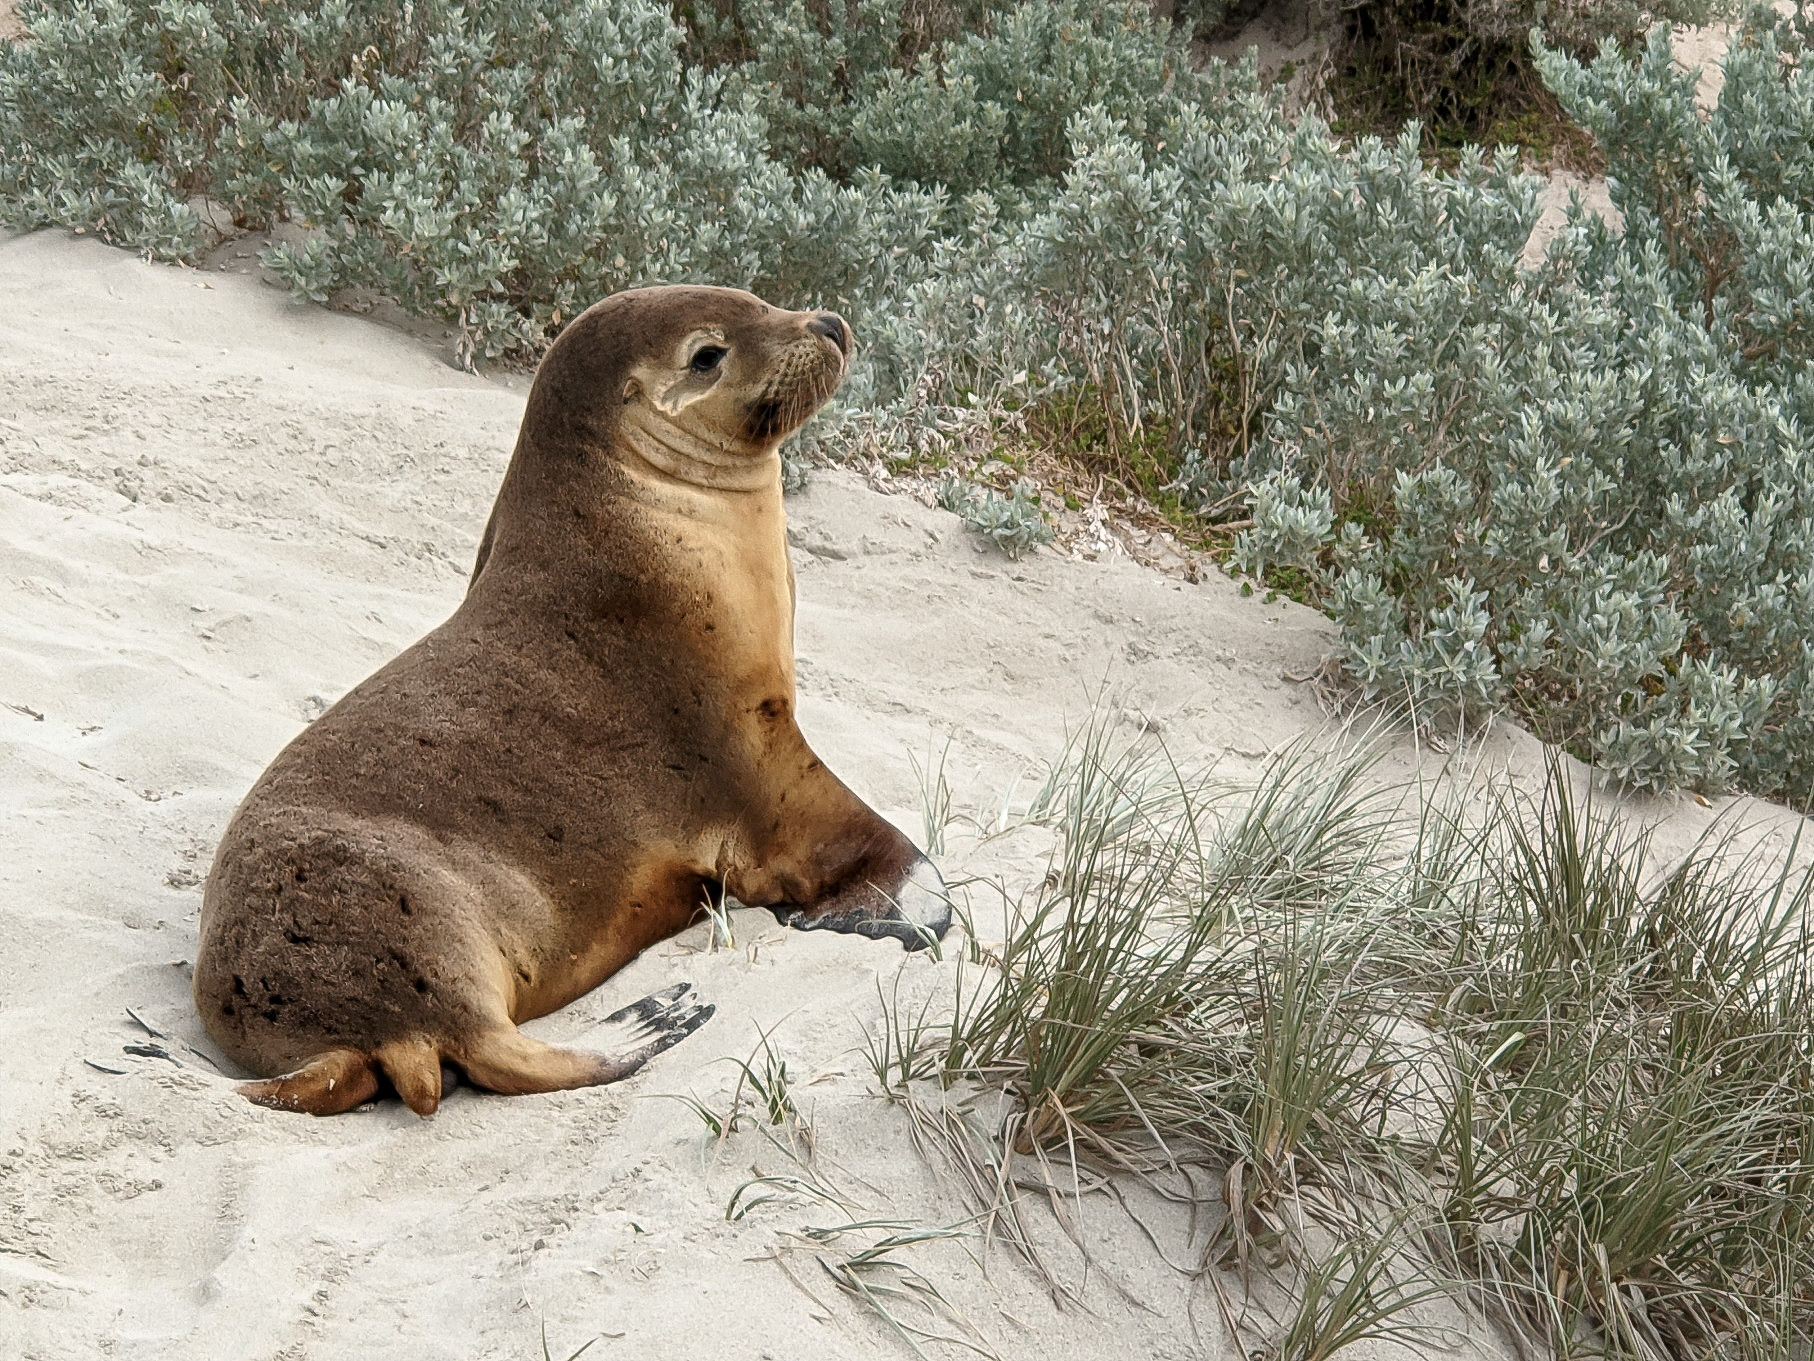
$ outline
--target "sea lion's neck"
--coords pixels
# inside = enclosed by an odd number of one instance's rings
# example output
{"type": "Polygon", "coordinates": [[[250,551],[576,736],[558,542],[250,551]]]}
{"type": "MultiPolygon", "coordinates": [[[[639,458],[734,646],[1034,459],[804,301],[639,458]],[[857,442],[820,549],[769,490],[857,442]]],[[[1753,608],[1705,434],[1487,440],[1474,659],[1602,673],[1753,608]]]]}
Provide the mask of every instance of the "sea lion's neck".
{"type": "Polygon", "coordinates": [[[666,603],[709,633],[717,664],[745,684],[793,698],[793,586],[778,454],[763,482],[744,490],[728,490],[670,473],[619,440],[617,461],[625,476],[617,494],[637,512],[621,522],[636,524],[648,543],[659,546],[666,603]]]}
{"type": "Polygon", "coordinates": [[[715,491],[744,492],[764,491],[779,484],[780,460],[778,446],[763,454],[751,454],[746,447],[720,446],[693,435],[638,403],[625,406],[617,432],[627,460],[639,460],[658,472],[679,481],[715,491]]]}

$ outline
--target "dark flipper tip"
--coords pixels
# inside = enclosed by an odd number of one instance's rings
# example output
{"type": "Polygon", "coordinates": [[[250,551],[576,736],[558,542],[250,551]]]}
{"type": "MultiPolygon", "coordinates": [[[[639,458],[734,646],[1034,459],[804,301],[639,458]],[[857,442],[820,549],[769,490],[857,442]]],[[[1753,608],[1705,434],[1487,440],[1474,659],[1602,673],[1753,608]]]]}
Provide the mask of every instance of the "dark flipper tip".
{"type": "Polygon", "coordinates": [[[691,984],[683,982],[658,991],[618,1009],[605,1018],[603,1024],[610,1025],[626,1025],[633,1022],[645,1025],[686,995],[691,989],[691,984]]]}
{"type": "Polygon", "coordinates": [[[704,1004],[681,1008],[671,1007],[646,1024],[638,1038],[641,1042],[622,1061],[621,1077],[637,1071],[654,1057],[676,1045],[701,1027],[716,1013],[715,1004],[704,1004]]]}
{"type": "Polygon", "coordinates": [[[943,938],[952,920],[952,906],[941,876],[930,860],[920,859],[894,894],[884,894],[870,885],[858,896],[871,900],[846,906],[835,897],[822,907],[808,908],[795,904],[777,904],[770,909],[781,924],[804,930],[829,930],[876,939],[896,939],[910,952],[929,948],[943,938]]]}

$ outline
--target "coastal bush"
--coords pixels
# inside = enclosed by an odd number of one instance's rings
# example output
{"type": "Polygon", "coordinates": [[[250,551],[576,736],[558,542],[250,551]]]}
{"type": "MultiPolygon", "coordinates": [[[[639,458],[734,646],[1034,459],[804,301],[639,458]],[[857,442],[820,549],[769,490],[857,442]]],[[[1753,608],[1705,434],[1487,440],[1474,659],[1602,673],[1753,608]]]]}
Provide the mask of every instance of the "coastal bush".
{"type": "Polygon", "coordinates": [[[13,226],[68,225],[164,258],[199,259],[221,221],[279,230],[264,259],[302,298],[370,288],[456,327],[467,359],[531,357],[588,302],[625,286],[682,280],[745,285],[783,305],[836,305],[862,342],[842,403],[810,426],[790,467],[815,450],[964,468],[1065,418],[1090,432],[1124,489],[1216,526],[1247,521],[1230,554],[1245,571],[1287,571],[1340,621],[1343,662],[1361,689],[1433,717],[1508,707],[1634,784],[1814,797],[1814,471],[1810,462],[1814,112],[1805,23],[1764,17],[1734,41],[1720,105],[1703,122],[1662,31],[1635,57],[1609,50],[1589,64],[1539,45],[1535,60],[1557,99],[1603,145],[1623,230],[1579,213],[1534,267],[1522,259],[1539,198],[1512,154],[1465,153],[1451,170],[1426,167],[1417,132],[1344,144],[1313,116],[1289,120],[1249,65],[1190,72],[1182,44],[1140,6],[1065,0],[896,0],[582,3],[517,0],[24,0],[25,39],[0,50],[0,218],[13,226]]]}
{"type": "Polygon", "coordinates": [[[1315,0],[1334,38],[1326,96],[1342,117],[1365,127],[1396,127],[1407,119],[1420,119],[1438,144],[1449,148],[1515,132],[1538,143],[1539,156],[1580,154],[1580,147],[1568,148],[1568,136],[1533,64],[1528,40],[1532,30],[1540,26],[1551,44],[1577,57],[1591,57],[1603,41],[1627,47],[1641,45],[1646,30],[1657,24],[1700,26],[1741,17],[1748,0],[1529,0],[1355,0],[1338,6],[1315,0]]]}
{"type": "Polygon", "coordinates": [[[958,515],[963,522],[1012,559],[1017,560],[1030,550],[1052,541],[1053,533],[1044,517],[1035,485],[1026,479],[1017,480],[1006,497],[992,489],[973,486],[956,477],[948,477],[938,487],[937,498],[940,505],[958,515]]]}
{"type": "Polygon", "coordinates": [[[839,186],[818,172],[792,173],[766,154],[765,124],[748,104],[724,100],[722,78],[688,71],[679,57],[682,32],[662,4],[473,4],[434,0],[402,6],[344,0],[170,5],[134,0],[84,0],[70,7],[28,3],[20,12],[31,36],[0,59],[0,200],[10,223],[75,225],[165,258],[193,259],[211,243],[195,199],[213,199],[244,224],[288,217],[309,231],[271,248],[265,259],[300,295],[320,302],[349,285],[379,289],[413,310],[457,324],[469,352],[484,357],[532,353],[592,300],[625,287],[664,281],[738,281],[777,299],[886,294],[896,264],[924,240],[941,211],[939,196],[879,181],[839,186]]]}
{"type": "MultiPolygon", "coordinates": [[[[1477,234],[1443,270],[1412,269],[1328,293],[1331,304],[1286,370],[1259,440],[1251,554],[1311,556],[1297,499],[1325,489],[1334,502],[1318,560],[1343,632],[1347,666],[1369,691],[1402,694],[1423,707],[1512,705],[1628,782],[1656,787],[1748,788],[1806,802],[1814,790],[1814,483],[1808,438],[1814,416],[1814,297],[1805,267],[1814,238],[1814,79],[1804,72],[1805,30],[1759,24],[1733,48],[1723,100],[1706,122],[1694,110],[1694,75],[1676,70],[1667,34],[1659,30],[1635,63],[1608,51],[1588,67],[1541,47],[1538,61],[1560,100],[1605,146],[1623,233],[1578,210],[1536,271],[1519,268],[1517,231],[1477,234]]],[[[1451,217],[1467,235],[1470,208],[1451,217]]]]}

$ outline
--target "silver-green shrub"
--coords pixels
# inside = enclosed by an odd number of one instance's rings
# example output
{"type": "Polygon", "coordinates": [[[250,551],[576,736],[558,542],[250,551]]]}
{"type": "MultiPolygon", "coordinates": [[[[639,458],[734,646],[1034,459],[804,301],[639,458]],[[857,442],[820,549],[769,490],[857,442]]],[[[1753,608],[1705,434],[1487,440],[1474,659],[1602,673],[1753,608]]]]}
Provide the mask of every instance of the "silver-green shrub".
{"type": "Polygon", "coordinates": [[[1031,550],[1052,542],[1054,535],[1041,507],[1037,487],[1026,479],[1016,480],[1006,497],[991,489],[974,486],[955,476],[948,476],[937,485],[936,498],[942,507],[958,515],[962,521],[1012,560],[1018,560],[1031,550]]]}
{"type": "MultiPolygon", "coordinates": [[[[1480,233],[1442,270],[1404,270],[1329,290],[1330,306],[1286,368],[1255,458],[1333,493],[1347,533],[1327,535],[1322,563],[1351,668],[1368,687],[1431,705],[1519,705],[1550,735],[1579,745],[1623,780],[1656,787],[1750,788],[1804,800],[1814,793],[1814,469],[1808,435],[1814,418],[1814,80],[1802,69],[1806,33],[1765,21],[1734,46],[1721,103],[1706,122],[1695,113],[1695,75],[1678,71],[1663,29],[1635,62],[1608,49],[1591,67],[1539,46],[1538,63],[1564,106],[1603,142],[1624,233],[1580,211],[1534,273],[1516,267],[1518,232],[1480,233]]],[[[1303,529],[1285,498],[1257,480],[1250,554],[1303,529]]]]}
{"type": "Polygon", "coordinates": [[[942,184],[954,192],[1028,185],[1058,177],[1070,162],[1069,119],[1091,107],[1114,108],[1141,125],[1162,107],[1165,87],[1176,80],[1182,54],[1154,41],[1149,18],[1137,7],[1076,0],[1035,0],[1001,15],[991,31],[950,43],[937,61],[928,53],[910,72],[890,71],[873,93],[856,106],[850,125],[853,158],[904,179],[942,184]]]}
{"type": "MultiPolygon", "coordinates": [[[[1603,143],[1623,231],[1580,212],[1535,269],[1521,264],[1539,198],[1510,153],[1428,170],[1415,135],[1343,145],[1314,116],[1290,121],[1248,65],[1190,74],[1180,45],[1139,8],[1071,0],[890,0],[589,3],[585,0],[25,0],[28,40],[0,50],[0,220],[79,227],[161,257],[193,258],[210,240],[196,200],[213,199],[242,224],[301,223],[267,259],[305,297],[363,285],[459,326],[471,355],[532,354],[592,299],[628,285],[692,280],[748,286],[782,304],[838,306],[862,340],[843,404],[813,423],[801,447],[910,459],[983,448],[1045,409],[1088,412],[1114,445],[1159,460],[1171,495],[1212,519],[1250,520],[1235,560],[1316,590],[1341,623],[1344,661],[1362,687],[1430,713],[1510,706],[1631,783],[1814,796],[1814,280],[1814,92],[1803,27],[1760,19],[1732,47],[1721,104],[1704,122],[1660,32],[1635,59],[1609,50],[1590,65],[1539,46],[1536,60],[1560,102],[1603,143]]],[[[1026,515],[998,496],[992,537],[1026,515]]]]}
{"type": "Polygon", "coordinates": [[[405,6],[278,0],[262,7],[140,0],[76,0],[67,6],[25,5],[31,39],[0,55],[0,202],[9,223],[79,225],[164,258],[191,258],[209,243],[192,198],[218,199],[242,222],[285,214],[313,230],[302,242],[277,246],[266,259],[301,295],[320,300],[350,284],[380,289],[413,310],[454,321],[477,355],[532,352],[589,302],[622,288],[658,281],[738,281],[777,299],[868,297],[888,290],[898,265],[922,246],[944,209],[940,195],[866,176],[845,186],[812,169],[796,174],[767,155],[766,125],[751,101],[727,98],[723,78],[682,64],[681,30],[659,3],[414,0],[405,6]],[[251,94],[240,91],[252,71],[264,73],[251,94]]]}
{"type": "Polygon", "coordinates": [[[1622,236],[1581,211],[1536,270],[1519,263],[1538,210],[1535,189],[1508,157],[1466,156],[1453,174],[1424,169],[1413,136],[1340,148],[1313,118],[1288,126],[1235,77],[1217,98],[1176,107],[1160,135],[1142,139],[1100,111],[1073,124],[1073,165],[1046,211],[1029,222],[1017,264],[1073,383],[1088,384],[1128,430],[1160,431],[1175,450],[1180,482],[1202,505],[1253,518],[1234,555],[1250,568],[1312,567],[1342,628],[1346,664],[1368,691],[1408,700],[1423,714],[1513,706],[1632,784],[1814,795],[1814,541],[1814,467],[1810,467],[1810,182],[1814,180],[1814,86],[1800,64],[1806,36],[1792,24],[1761,21],[1734,48],[1720,110],[1703,123],[1662,30],[1636,62],[1609,51],[1589,68],[1541,47],[1538,61],[1560,98],[1604,143],[1627,226],[1622,236]]]}

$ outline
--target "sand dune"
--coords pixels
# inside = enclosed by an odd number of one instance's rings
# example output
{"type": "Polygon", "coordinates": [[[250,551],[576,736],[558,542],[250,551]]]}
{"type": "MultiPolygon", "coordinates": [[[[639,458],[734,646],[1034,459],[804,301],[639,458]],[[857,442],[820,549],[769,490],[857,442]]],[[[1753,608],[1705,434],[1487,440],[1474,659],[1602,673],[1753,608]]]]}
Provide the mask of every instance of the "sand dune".
{"type": "MultiPolygon", "coordinates": [[[[43,232],[0,243],[0,802],[7,833],[0,869],[0,1353],[21,1358],[508,1358],[567,1354],[596,1336],[590,1357],[850,1358],[909,1354],[801,1253],[768,1260],[801,1225],[841,1221],[840,1212],[787,1200],[726,1222],[726,1202],[752,1174],[789,1172],[790,1157],[754,1132],[715,1145],[675,1093],[721,1105],[763,1032],[786,1059],[818,1139],[820,1168],[866,1215],[941,1226],[964,1216],[964,1201],[912,1147],[900,1113],[872,1094],[861,1028],[879,1014],[878,983],[916,997],[946,984],[953,966],[855,938],[781,931],[764,912],[737,916],[738,949],[708,953],[704,926],[658,949],[534,1032],[573,1043],[622,1002],[684,979],[720,1008],[713,1022],[633,1080],[609,1089],[507,1100],[460,1091],[427,1123],[393,1103],[325,1122],[274,1114],[244,1104],[182,1044],[208,1048],[187,996],[202,878],[228,813],[277,749],[337,696],[453,608],[516,430],[524,384],[467,377],[394,330],[295,304],[254,277],[154,267],[88,241],[43,232]],[[147,1040],[130,1007],[183,1062],[124,1051],[147,1040]]],[[[802,725],[834,770],[916,834],[920,791],[910,756],[943,748],[959,806],[984,811],[1048,759],[1104,686],[1161,727],[1174,750],[1248,770],[1267,749],[1326,723],[1305,684],[1333,635],[1314,611],[1245,598],[1219,573],[1191,585],[1123,561],[1007,560],[983,552],[952,516],[876,490],[853,472],[823,472],[790,507],[799,580],[802,725]]],[[[953,1240],[909,1252],[1002,1357],[1178,1357],[1222,1355],[1213,1309],[1116,1207],[1096,1197],[1083,1212],[1102,1269],[1081,1280],[1088,1308],[1059,1308],[1010,1256],[953,1240]]],[[[956,836],[946,867],[1024,889],[1044,870],[1042,832],[984,845],[956,836]]],[[[1718,810],[1649,800],[1670,844],[1686,845],[1718,810]]],[[[1501,725],[1482,759],[1528,773],[1540,759],[1534,741],[1501,725]]],[[[1175,1210],[1139,1204],[1158,1242],[1181,1253],[1187,1226],[1175,1210]]],[[[1772,839],[1796,822],[1780,810],[1748,805],[1772,839]]],[[[1401,773],[1418,759],[1407,741],[1386,762],[1401,773]]]]}

